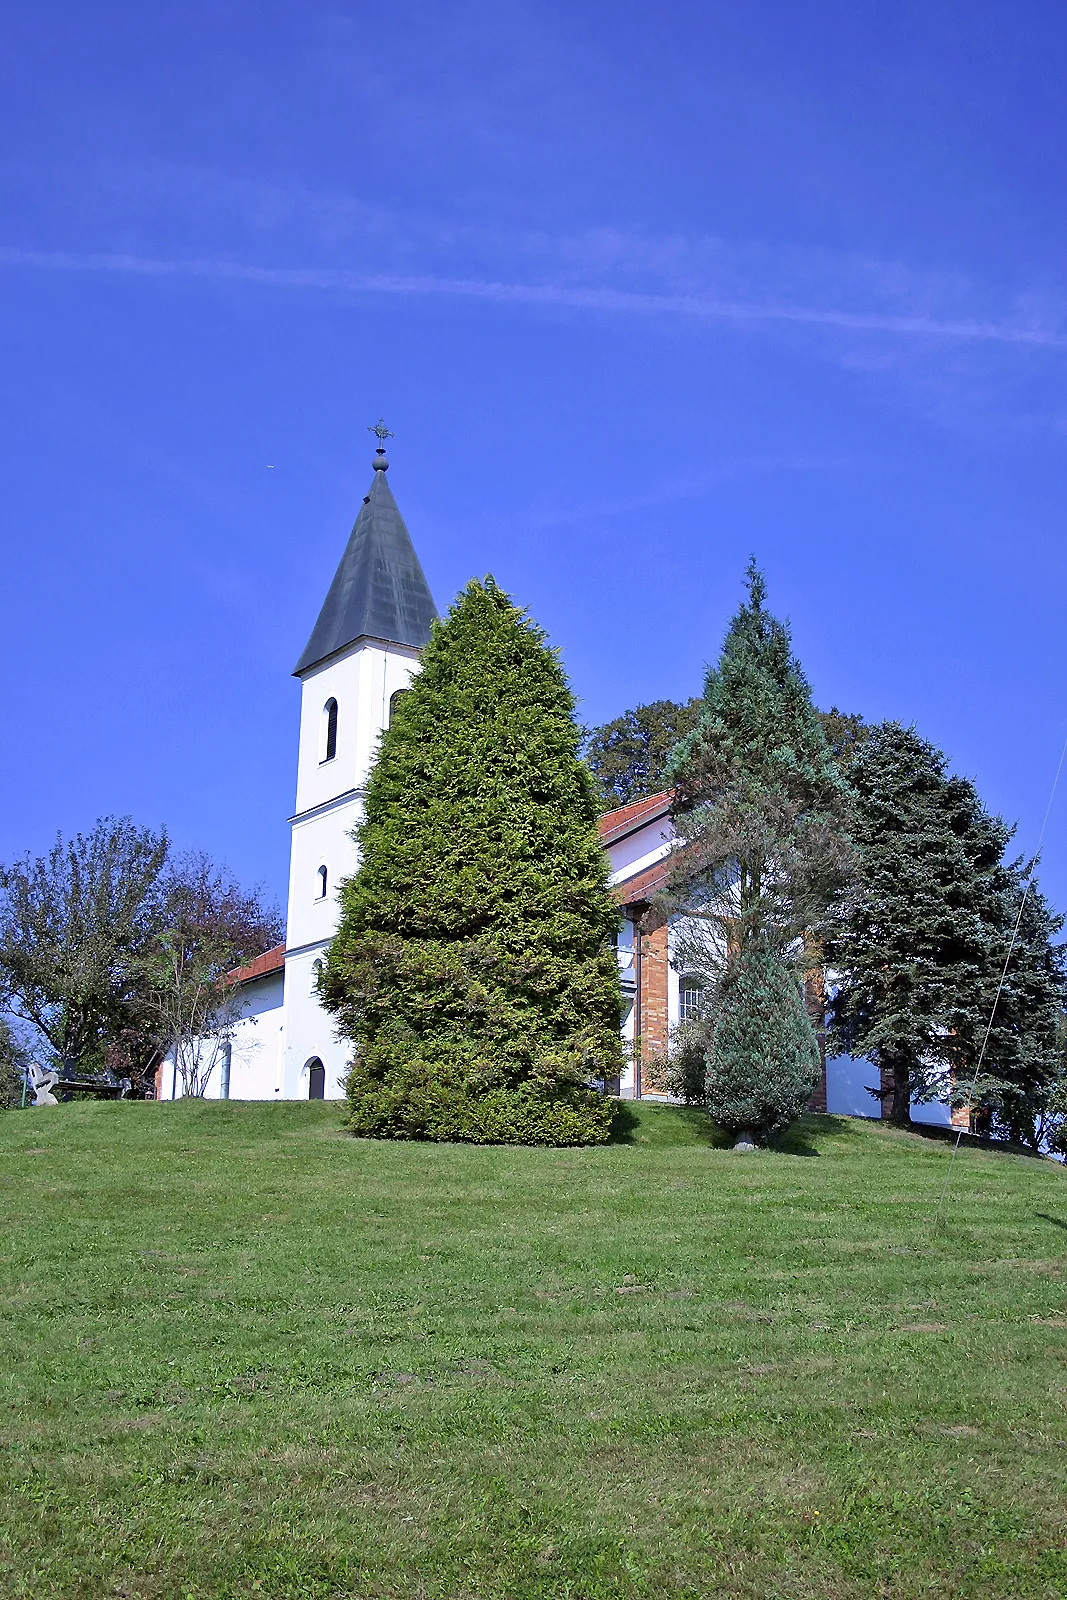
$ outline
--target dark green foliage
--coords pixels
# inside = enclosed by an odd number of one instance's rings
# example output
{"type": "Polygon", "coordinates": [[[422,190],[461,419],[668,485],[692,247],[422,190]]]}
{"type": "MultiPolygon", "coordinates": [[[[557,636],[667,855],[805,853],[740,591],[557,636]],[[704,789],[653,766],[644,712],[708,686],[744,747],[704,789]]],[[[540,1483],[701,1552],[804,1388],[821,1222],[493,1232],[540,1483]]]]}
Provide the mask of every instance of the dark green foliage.
{"type": "Polygon", "coordinates": [[[48,854],[33,861],[28,857],[0,868],[0,980],[11,1012],[40,1033],[63,1071],[101,1068],[108,1039],[125,1026],[137,998],[141,960],[157,926],[161,902],[161,876],[167,854],[167,836],[136,827],[129,818],[104,817],[88,833],[65,840],[61,834],[48,854]]]}
{"type": "Polygon", "coordinates": [[[689,1106],[705,1106],[707,1099],[707,1053],[710,1041],[711,1020],[702,1016],[688,1019],[673,1030],[666,1065],[666,1079],[670,1094],[689,1106]]]}
{"type": "Polygon", "coordinates": [[[672,752],[669,775],[675,791],[672,814],[678,843],[674,852],[667,910],[692,912],[691,932],[679,941],[679,957],[696,971],[719,972],[728,953],[758,940],[784,951],[799,939],[813,939],[848,878],[852,862],[846,827],[848,792],[832,756],[803,671],[792,653],[789,629],[766,610],[764,578],[751,562],[747,571],[748,597],[729,626],[718,665],[708,671],[699,725],[672,752]]]}
{"type": "Polygon", "coordinates": [[[351,1128],[358,1133],[396,1137],[569,1144],[602,1142],[608,1135],[612,1105],[586,1083],[613,1080],[621,1068],[620,991],[612,941],[620,916],[607,887],[608,864],[596,838],[598,803],[590,775],[579,758],[573,700],[556,656],[537,627],[488,579],[469,584],[444,621],[436,625],[411,690],[399,703],[370,780],[359,840],[362,867],[341,889],[342,918],[323,973],[322,997],[356,1052],[348,1083],[351,1128]]]}
{"type": "MultiPolygon", "coordinates": [[[[944,1098],[973,1076],[1004,960],[1016,881],[1001,859],[1011,830],[985,812],[972,782],[947,774],[945,756],[911,729],[891,722],[872,729],[852,770],[854,838],[859,852],[859,874],[827,953],[842,979],[832,1009],[837,1042],[852,1054],[869,1057],[892,1081],[891,1116],[902,1124],[910,1119],[910,1100],[944,1098]]],[[[1014,1058],[1006,1040],[994,1050],[1006,1071],[1014,1058]]],[[[1009,1002],[1002,1017],[1007,1030],[1014,1010],[1009,1002]]]]}
{"type": "Polygon", "coordinates": [[[28,1053],[6,1019],[0,1015],[0,1108],[10,1108],[22,1105],[24,1098],[24,1080],[30,1064],[28,1053]]]}
{"type": "Polygon", "coordinates": [[[730,963],[720,987],[708,1061],[706,1104],[713,1121],[730,1132],[749,1130],[764,1136],[788,1125],[801,1114],[818,1081],[821,1068],[820,1051],[795,970],[769,948],[750,944],[730,963]]]}
{"type": "Polygon", "coordinates": [[[860,714],[842,712],[834,705],[829,712],[818,713],[830,752],[840,772],[847,777],[870,730],[860,714]]]}
{"type": "Polygon", "coordinates": [[[701,702],[697,697],[683,703],[663,700],[637,706],[588,734],[585,747],[585,758],[599,785],[605,808],[611,809],[657,793],[667,786],[667,763],[674,745],[695,727],[700,716],[701,702]]]}
{"type": "Polygon", "coordinates": [[[1032,1098],[1029,1108],[1033,1115],[1033,1131],[1028,1141],[1036,1148],[1045,1147],[1062,1156],[1067,1156],[1067,1016],[1061,1013],[1058,1019],[1056,1064],[1052,1077],[1042,1086],[1040,1094],[1032,1098]]]}
{"type": "MultiPolygon", "coordinates": [[[[995,941],[993,961],[999,961],[1005,979],[993,1012],[989,1036],[974,1094],[975,1106],[994,1113],[996,1124],[1010,1139],[1039,1148],[1058,1120],[1057,1106],[1065,1067],[1064,1005],[1065,995],[1064,948],[1055,941],[1066,920],[1053,912],[1034,879],[1018,861],[1009,868],[1010,886],[1004,900],[1000,938],[995,941]]],[[[969,1093],[975,1075],[959,1087],[969,1093]]]]}

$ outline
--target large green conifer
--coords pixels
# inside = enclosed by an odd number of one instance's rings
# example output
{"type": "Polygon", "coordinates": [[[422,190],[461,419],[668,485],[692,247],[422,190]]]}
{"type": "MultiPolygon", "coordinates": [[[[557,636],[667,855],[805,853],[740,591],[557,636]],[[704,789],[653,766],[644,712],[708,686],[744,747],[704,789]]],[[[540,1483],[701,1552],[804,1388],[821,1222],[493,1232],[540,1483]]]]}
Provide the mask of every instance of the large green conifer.
{"type": "MultiPolygon", "coordinates": [[[[827,955],[841,979],[832,1010],[837,1040],[851,1054],[868,1057],[888,1080],[885,1104],[893,1121],[908,1123],[911,1100],[946,1099],[973,1076],[1007,950],[1008,924],[1018,903],[1016,881],[1002,859],[1011,830],[985,812],[972,782],[948,774],[944,755],[910,728],[889,722],[871,730],[849,775],[854,789],[853,834],[859,853],[859,873],[827,955]]],[[[1003,1002],[989,1063],[1009,1075],[1019,1066],[1009,1035],[1013,1020],[1024,1015],[1023,986],[1013,983],[1003,1002]]]]}
{"type": "MultiPolygon", "coordinates": [[[[820,1061],[817,1040],[802,997],[801,972],[820,961],[820,939],[827,913],[847,882],[852,860],[847,828],[848,793],[784,623],[767,611],[765,580],[752,561],[747,572],[748,598],[729,625],[717,666],[708,670],[699,725],[672,751],[674,845],[664,909],[675,917],[674,964],[704,976],[709,997],[704,1015],[687,1033],[704,1035],[708,1108],[725,1126],[769,1131],[798,1115],[816,1085],[820,1061]]],[[[686,1037],[682,1052],[690,1062],[695,1039],[686,1037]]]]}
{"type": "Polygon", "coordinates": [[[1014,1139],[1039,1148],[1048,1118],[1049,1108],[1064,1073],[1064,1005],[1067,988],[1064,947],[1057,940],[1066,919],[1053,910],[1023,862],[1017,860],[1009,869],[1011,884],[1004,903],[1000,944],[1008,943],[1011,951],[1000,961],[1005,980],[991,1017],[990,1034],[974,1094],[977,1107],[992,1109],[997,1127],[1014,1139]]]}
{"type": "Polygon", "coordinates": [[[752,561],[748,569],[748,598],[729,625],[718,665],[708,669],[699,724],[672,751],[669,774],[674,790],[672,813],[676,837],[667,909],[692,913],[679,938],[680,958],[700,970],[722,972],[727,955],[759,941],[782,954],[806,938],[812,949],[826,914],[847,881],[852,860],[847,830],[848,790],[838,770],[802,668],[792,652],[789,628],[767,610],[765,579],[752,561]]]}
{"type": "Polygon", "coordinates": [[[597,839],[598,801],[590,774],[579,759],[573,697],[545,635],[489,580],[470,583],[432,635],[410,692],[399,701],[369,783],[364,819],[358,831],[362,865],[341,888],[341,921],[323,975],[323,999],[356,1049],[348,1086],[351,1128],[358,1133],[399,1137],[566,1144],[602,1141],[610,1130],[611,1102],[586,1084],[615,1078],[621,1065],[619,979],[611,941],[620,917],[607,887],[608,864],[597,839]]]}

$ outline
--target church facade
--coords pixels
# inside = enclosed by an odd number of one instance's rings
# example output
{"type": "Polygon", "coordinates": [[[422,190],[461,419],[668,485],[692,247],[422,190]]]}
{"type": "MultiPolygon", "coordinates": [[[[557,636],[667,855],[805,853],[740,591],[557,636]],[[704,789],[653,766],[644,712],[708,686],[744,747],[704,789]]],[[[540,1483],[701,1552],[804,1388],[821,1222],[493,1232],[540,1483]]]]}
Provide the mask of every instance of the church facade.
{"type": "MultiPolygon", "coordinates": [[[[351,1047],[338,1037],[317,995],[316,976],[339,919],[338,886],[358,865],[353,830],[361,819],[365,790],[380,736],[400,695],[409,687],[438,611],[387,479],[388,462],[381,446],[375,455],[373,477],[311,636],[293,672],[302,686],[296,793],[292,818],[286,944],[263,954],[235,974],[241,1013],[229,1040],[215,1051],[206,1096],[255,1100],[341,1098],[351,1047]]],[[[624,1098],[662,1095],[661,1065],[673,1029],[701,1004],[700,982],[672,964],[671,927],[653,913],[654,895],[664,885],[670,844],[670,796],[664,792],[605,814],[598,825],[621,915],[617,947],[624,1007],[627,1064],[618,1089],[624,1098]]],[[[866,1116],[879,1114],[868,1088],[876,1075],[870,1063],[840,1056],[827,1062],[812,1109],[866,1116]]],[[[173,1062],[167,1059],[156,1074],[156,1098],[180,1097],[181,1084],[173,1062]]],[[[919,1120],[948,1121],[947,1107],[914,1108],[919,1120]]]]}

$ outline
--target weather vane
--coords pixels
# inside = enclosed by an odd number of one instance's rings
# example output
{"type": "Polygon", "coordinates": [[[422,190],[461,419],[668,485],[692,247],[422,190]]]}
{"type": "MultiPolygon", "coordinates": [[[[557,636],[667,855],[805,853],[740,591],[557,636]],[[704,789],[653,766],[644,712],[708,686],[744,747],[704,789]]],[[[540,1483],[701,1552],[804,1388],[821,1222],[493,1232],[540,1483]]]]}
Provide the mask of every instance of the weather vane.
{"type": "Polygon", "coordinates": [[[376,425],[368,426],[368,430],[375,434],[378,440],[378,451],[384,452],[386,439],[395,436],[385,425],[384,418],[380,417],[376,425]]]}

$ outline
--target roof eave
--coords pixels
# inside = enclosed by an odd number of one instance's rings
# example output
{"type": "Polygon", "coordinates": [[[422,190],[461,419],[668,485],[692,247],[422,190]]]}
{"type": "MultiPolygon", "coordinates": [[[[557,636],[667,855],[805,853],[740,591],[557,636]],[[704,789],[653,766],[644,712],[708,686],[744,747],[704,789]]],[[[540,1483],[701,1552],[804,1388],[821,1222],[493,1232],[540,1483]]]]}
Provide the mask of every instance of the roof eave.
{"type": "Polygon", "coordinates": [[[324,655],[306,663],[301,659],[291,675],[301,680],[316,669],[339,659],[359,647],[370,645],[378,645],[389,649],[406,651],[412,658],[418,658],[423,647],[373,634],[362,634],[347,644],[340,646],[324,655]]]}

